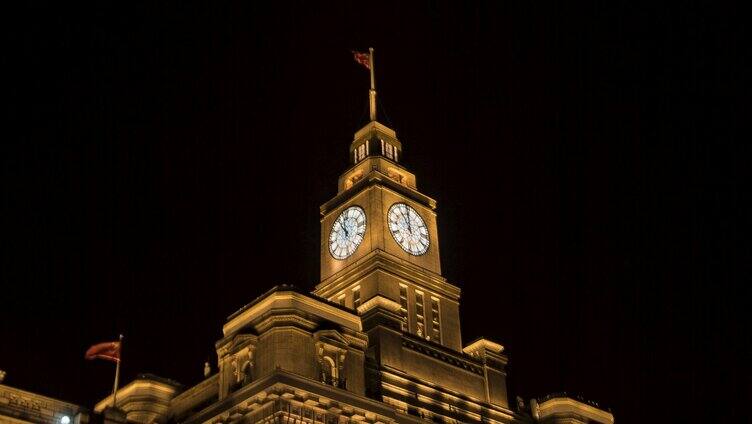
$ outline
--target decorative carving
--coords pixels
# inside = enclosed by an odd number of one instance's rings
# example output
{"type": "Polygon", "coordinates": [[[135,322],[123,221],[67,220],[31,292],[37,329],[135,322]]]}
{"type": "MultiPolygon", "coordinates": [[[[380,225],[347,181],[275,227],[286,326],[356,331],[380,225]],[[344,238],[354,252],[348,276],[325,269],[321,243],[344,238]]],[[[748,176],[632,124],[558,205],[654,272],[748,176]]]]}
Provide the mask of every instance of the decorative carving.
{"type": "Polygon", "coordinates": [[[8,400],[9,405],[37,412],[41,411],[42,407],[47,408],[47,404],[38,400],[27,397],[23,397],[13,393],[6,393],[5,396],[8,400]]]}
{"type": "Polygon", "coordinates": [[[218,347],[220,384],[222,388],[220,397],[233,392],[239,388],[248,384],[253,380],[254,354],[256,346],[257,336],[249,334],[237,334],[229,340],[222,346],[218,347]]]}
{"type": "MultiPolygon", "coordinates": [[[[346,381],[344,377],[345,371],[345,361],[347,352],[346,348],[335,345],[341,343],[339,334],[331,334],[334,339],[330,340],[328,338],[324,340],[320,339],[316,344],[317,360],[319,366],[320,382],[340,388],[346,388],[346,381]]],[[[317,334],[320,338],[323,334],[317,334]]]]}
{"type": "Polygon", "coordinates": [[[236,357],[231,360],[232,371],[232,375],[235,377],[234,380],[235,382],[239,381],[240,370],[239,369],[237,357],[236,357]]]}
{"type": "Polygon", "coordinates": [[[388,177],[393,180],[399,183],[399,184],[406,185],[406,179],[404,175],[393,168],[388,168],[387,173],[388,177]]]}
{"type": "Polygon", "coordinates": [[[364,177],[363,171],[357,171],[357,172],[353,174],[353,175],[346,179],[345,184],[345,189],[349,189],[364,177]]]}
{"type": "Polygon", "coordinates": [[[358,422],[385,423],[394,422],[386,418],[373,413],[370,417],[366,412],[349,407],[338,408],[333,406],[326,410],[319,407],[299,402],[292,393],[285,391],[274,394],[275,401],[260,403],[257,399],[253,401],[253,408],[240,404],[207,421],[213,424],[226,424],[231,422],[268,423],[275,422],[302,423],[335,424],[357,421],[358,422]]]}

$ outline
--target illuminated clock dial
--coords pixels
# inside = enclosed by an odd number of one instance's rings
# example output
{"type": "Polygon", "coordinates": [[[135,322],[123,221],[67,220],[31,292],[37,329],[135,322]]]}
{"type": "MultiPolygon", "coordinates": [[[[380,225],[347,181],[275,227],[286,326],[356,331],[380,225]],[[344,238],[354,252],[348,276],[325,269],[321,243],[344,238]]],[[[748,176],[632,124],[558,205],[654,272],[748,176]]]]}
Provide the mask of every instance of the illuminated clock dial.
{"type": "Polygon", "coordinates": [[[366,218],[364,210],[357,206],[351,206],[344,210],[337,218],[334,223],[330,232],[329,241],[329,250],[333,257],[337,259],[344,259],[352,255],[363,240],[366,228],[366,218]]]}
{"type": "Polygon", "coordinates": [[[411,207],[403,203],[396,203],[390,207],[388,213],[389,229],[396,242],[408,253],[416,256],[424,254],[428,250],[429,244],[429,235],[428,230],[421,216],[411,207]]]}

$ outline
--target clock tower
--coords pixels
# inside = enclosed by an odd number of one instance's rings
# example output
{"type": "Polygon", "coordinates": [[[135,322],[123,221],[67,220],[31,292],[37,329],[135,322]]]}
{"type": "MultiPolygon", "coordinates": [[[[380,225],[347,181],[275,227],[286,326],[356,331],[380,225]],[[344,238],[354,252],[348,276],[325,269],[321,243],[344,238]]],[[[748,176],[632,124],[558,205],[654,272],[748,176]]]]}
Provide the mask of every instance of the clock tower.
{"type": "Polygon", "coordinates": [[[362,315],[375,308],[396,319],[398,330],[444,346],[455,351],[462,350],[459,317],[460,289],[448,282],[441,274],[439,241],[437,224],[436,201],[419,191],[415,175],[402,165],[403,149],[396,132],[376,120],[376,94],[373,77],[373,54],[372,50],[366,66],[371,70],[370,122],[355,133],[349,151],[351,166],[339,177],[337,194],[321,206],[321,281],[314,291],[316,295],[355,310],[362,315]]]}
{"type": "Polygon", "coordinates": [[[354,135],[349,151],[351,166],[340,176],[336,195],[321,206],[321,280],[312,294],[288,285],[278,285],[231,314],[222,328],[222,338],[215,343],[217,355],[216,374],[207,362],[203,381],[187,389],[168,379],[143,375],[98,403],[94,411],[123,411],[129,423],[146,424],[164,422],[227,424],[285,422],[332,424],[351,422],[370,424],[472,423],[479,424],[613,424],[613,415],[594,404],[557,394],[527,403],[518,396],[514,405],[509,403],[506,380],[508,359],[503,345],[482,337],[462,347],[458,312],[460,289],[441,276],[436,202],[418,190],[415,175],[402,165],[403,149],[395,131],[376,121],[373,50],[368,53],[355,53],[356,60],[371,70],[370,121],[354,135]]]}

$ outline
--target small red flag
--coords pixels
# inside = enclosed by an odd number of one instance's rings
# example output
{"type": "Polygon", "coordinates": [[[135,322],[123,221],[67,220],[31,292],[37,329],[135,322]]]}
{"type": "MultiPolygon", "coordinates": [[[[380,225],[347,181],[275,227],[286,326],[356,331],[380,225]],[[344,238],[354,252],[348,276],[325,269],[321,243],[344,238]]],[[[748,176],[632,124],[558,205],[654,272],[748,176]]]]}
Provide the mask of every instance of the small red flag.
{"type": "Polygon", "coordinates": [[[368,69],[370,69],[371,65],[370,64],[370,55],[369,53],[365,53],[354,51],[352,51],[355,61],[362,65],[368,69]]]}
{"type": "Polygon", "coordinates": [[[120,356],[121,344],[120,340],[115,342],[109,342],[101,343],[91,346],[86,352],[85,359],[89,360],[98,359],[103,359],[115,362],[120,362],[120,356]]]}

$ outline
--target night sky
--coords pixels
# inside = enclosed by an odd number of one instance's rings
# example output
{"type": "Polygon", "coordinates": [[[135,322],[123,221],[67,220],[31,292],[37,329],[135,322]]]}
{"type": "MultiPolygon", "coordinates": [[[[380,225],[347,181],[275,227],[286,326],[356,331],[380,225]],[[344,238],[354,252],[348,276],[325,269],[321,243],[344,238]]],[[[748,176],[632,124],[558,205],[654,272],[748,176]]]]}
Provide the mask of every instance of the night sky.
{"type": "Polygon", "coordinates": [[[526,399],[565,389],[612,408],[618,422],[718,422],[740,416],[751,399],[749,358],[750,250],[738,224],[750,222],[741,170],[752,155],[749,140],[738,144],[742,121],[750,122],[750,90],[739,81],[750,72],[747,30],[735,24],[742,11],[687,2],[680,7],[620,1],[578,5],[504,1],[474,6],[460,2],[267,2],[190,6],[181,1],[144,6],[127,3],[85,5],[29,2],[21,12],[8,14],[10,52],[3,53],[5,118],[1,156],[0,369],[7,371],[6,384],[89,406],[111,392],[114,364],[82,359],[89,345],[125,334],[122,383],[145,371],[192,385],[201,380],[204,360],[215,364],[214,346],[226,317],[274,285],[288,282],[309,290],[319,281],[319,206],[335,194],[337,177],[348,167],[348,148],[355,131],[367,123],[368,72],[354,61],[349,50],[375,48],[380,121],[396,130],[404,148],[404,165],[417,175],[419,190],[437,200],[443,275],[463,290],[461,310],[465,344],[482,335],[504,344],[510,357],[509,391],[526,399]]]}

